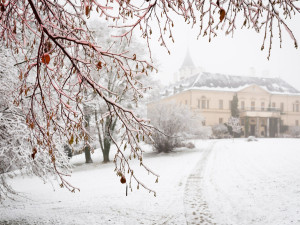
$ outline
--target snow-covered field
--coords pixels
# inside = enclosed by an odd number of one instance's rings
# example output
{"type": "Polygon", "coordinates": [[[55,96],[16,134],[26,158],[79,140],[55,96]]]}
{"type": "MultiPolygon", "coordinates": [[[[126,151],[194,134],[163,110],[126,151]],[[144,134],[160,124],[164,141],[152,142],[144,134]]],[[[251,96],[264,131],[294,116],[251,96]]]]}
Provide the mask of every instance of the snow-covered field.
{"type": "Polygon", "coordinates": [[[204,179],[202,183],[205,199],[208,204],[211,215],[214,217],[217,224],[229,224],[246,225],[254,224],[271,225],[300,224],[300,139],[258,139],[257,142],[234,141],[226,140],[216,143],[206,163],[205,169],[202,174],[204,179]]]}
{"type": "Polygon", "coordinates": [[[246,142],[245,139],[219,140],[196,141],[196,149],[182,149],[170,154],[158,154],[147,151],[144,161],[156,172],[160,174],[159,183],[155,184],[155,178],[140,171],[135,171],[145,183],[157,191],[157,198],[150,194],[141,188],[132,192],[125,196],[125,187],[114,174],[112,164],[102,164],[100,154],[96,151],[93,158],[96,163],[85,165],[83,156],[76,156],[72,160],[75,166],[71,180],[72,184],[80,187],[81,191],[74,194],[59,188],[54,182],[55,192],[50,184],[45,184],[37,178],[19,177],[13,179],[11,183],[14,188],[23,193],[26,198],[20,198],[16,201],[7,200],[0,207],[0,224],[94,224],[223,224],[246,225],[258,224],[268,225],[300,224],[300,139],[260,139],[256,142],[246,142]]]}

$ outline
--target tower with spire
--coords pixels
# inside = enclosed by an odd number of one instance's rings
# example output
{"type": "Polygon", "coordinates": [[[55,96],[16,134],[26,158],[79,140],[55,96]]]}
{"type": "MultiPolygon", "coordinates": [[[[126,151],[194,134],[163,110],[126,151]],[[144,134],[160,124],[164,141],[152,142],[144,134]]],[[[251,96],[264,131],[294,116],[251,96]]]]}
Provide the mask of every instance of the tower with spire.
{"type": "Polygon", "coordinates": [[[182,64],[178,72],[174,74],[174,81],[176,82],[185,79],[194,75],[197,73],[202,72],[202,69],[200,68],[196,68],[196,67],[191,57],[189,49],[189,47],[186,52],[186,55],[182,64]]]}

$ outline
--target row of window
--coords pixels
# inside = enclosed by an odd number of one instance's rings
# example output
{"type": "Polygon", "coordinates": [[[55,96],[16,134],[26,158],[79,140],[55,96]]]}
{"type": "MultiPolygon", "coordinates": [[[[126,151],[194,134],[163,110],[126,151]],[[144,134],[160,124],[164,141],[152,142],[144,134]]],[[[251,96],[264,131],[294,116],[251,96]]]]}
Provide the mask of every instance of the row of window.
{"type": "MultiPolygon", "coordinates": [[[[203,109],[209,109],[209,100],[202,98],[204,99],[198,99],[198,102],[197,107],[203,109]]],[[[296,103],[293,104],[293,112],[299,112],[299,103],[297,100],[296,103]]],[[[251,101],[251,105],[250,110],[254,111],[254,110],[258,109],[256,106],[255,101],[251,101]]],[[[262,111],[268,110],[267,109],[265,103],[266,102],[261,102],[260,109],[262,111]]],[[[219,100],[219,109],[224,109],[224,104],[223,100],[219,100]]],[[[241,101],[240,109],[243,110],[247,109],[246,108],[245,105],[245,101],[241,101]]],[[[280,103],[280,111],[283,112],[284,110],[284,102],[280,103]]],[[[276,103],[274,102],[272,102],[271,107],[268,108],[271,109],[275,109],[276,107],[276,103]]],[[[228,103],[228,107],[230,110],[231,106],[231,102],[233,101],[229,101],[228,103]]],[[[189,104],[188,103],[187,99],[186,101],[185,99],[185,105],[189,104]]]]}
{"type": "MultiPolygon", "coordinates": [[[[297,100],[296,103],[293,104],[293,112],[299,112],[299,103],[297,100]]],[[[250,110],[254,111],[256,109],[255,102],[256,101],[251,101],[251,105],[250,110]]],[[[261,102],[260,109],[262,111],[263,111],[267,110],[265,104],[265,102],[261,102]]],[[[281,102],[279,108],[281,112],[283,112],[285,108],[283,102],[281,102]]],[[[277,107],[275,102],[273,102],[271,103],[271,107],[268,108],[270,109],[276,109],[276,107],[277,107]]],[[[243,101],[241,101],[241,110],[245,110],[245,102],[243,101]]]]}
{"type": "MultiPolygon", "coordinates": [[[[242,126],[246,125],[245,124],[245,119],[243,118],[242,117],[240,121],[242,126]]],[[[219,118],[219,124],[223,124],[224,122],[223,118],[219,118]]],[[[299,120],[295,120],[295,126],[299,126],[299,120]]],[[[266,125],[265,122],[265,120],[262,120],[261,123],[261,125],[264,125],[262,126],[266,125]]],[[[282,119],[281,122],[282,126],[284,123],[284,122],[282,119]]]]}
{"type": "MultiPolygon", "coordinates": [[[[261,111],[265,111],[266,109],[266,107],[265,102],[261,102],[260,109],[261,111]]],[[[250,110],[254,111],[256,108],[255,101],[251,101],[251,105],[250,110]]],[[[245,110],[245,102],[243,101],[241,101],[241,110],[245,110]]],[[[282,103],[284,102],[280,103],[280,111],[283,112],[284,110],[284,103],[282,103]]],[[[268,108],[275,109],[276,107],[276,103],[274,102],[272,102],[271,106],[268,108]]],[[[298,111],[296,112],[299,112],[299,104],[298,107],[298,111]]],[[[294,112],[294,109],[293,110],[294,112]]]]}

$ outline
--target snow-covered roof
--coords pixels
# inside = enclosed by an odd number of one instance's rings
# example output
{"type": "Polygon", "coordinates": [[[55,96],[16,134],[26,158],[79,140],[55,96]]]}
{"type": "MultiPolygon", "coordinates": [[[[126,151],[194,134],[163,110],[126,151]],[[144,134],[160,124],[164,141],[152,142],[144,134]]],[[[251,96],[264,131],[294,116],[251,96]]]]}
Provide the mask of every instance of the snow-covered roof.
{"type": "Polygon", "coordinates": [[[236,92],[241,90],[251,85],[255,84],[259,86],[270,93],[275,94],[291,94],[300,95],[300,91],[299,91],[283,80],[279,78],[266,78],[258,77],[236,76],[230,75],[216,74],[205,72],[203,73],[199,73],[187,78],[180,81],[166,88],[163,94],[168,95],[176,93],[182,91],[192,89],[204,90],[221,91],[229,91],[236,92]]]}

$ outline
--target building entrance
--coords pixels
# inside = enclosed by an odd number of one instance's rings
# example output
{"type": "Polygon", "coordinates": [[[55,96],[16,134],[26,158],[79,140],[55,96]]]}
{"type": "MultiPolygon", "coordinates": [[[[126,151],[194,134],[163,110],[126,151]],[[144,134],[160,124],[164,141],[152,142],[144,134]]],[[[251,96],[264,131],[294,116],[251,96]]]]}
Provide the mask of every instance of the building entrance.
{"type": "Polygon", "coordinates": [[[275,137],[278,132],[278,126],[277,122],[278,124],[278,119],[276,118],[270,118],[270,122],[269,131],[270,137],[275,137]]]}
{"type": "Polygon", "coordinates": [[[256,128],[255,130],[256,126],[254,125],[250,125],[250,136],[255,136],[255,132],[256,128]]]}

